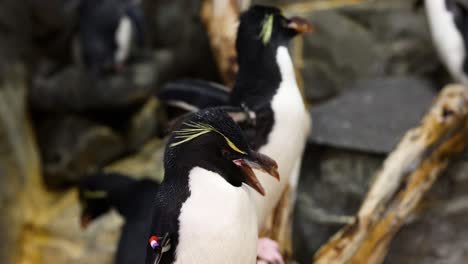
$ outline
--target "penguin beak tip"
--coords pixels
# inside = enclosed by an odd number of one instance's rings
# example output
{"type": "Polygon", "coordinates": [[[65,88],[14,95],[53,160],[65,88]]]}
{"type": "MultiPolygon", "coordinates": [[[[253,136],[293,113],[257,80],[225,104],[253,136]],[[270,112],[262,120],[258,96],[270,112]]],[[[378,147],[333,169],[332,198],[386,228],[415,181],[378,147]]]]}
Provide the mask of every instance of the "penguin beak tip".
{"type": "Polygon", "coordinates": [[[302,34],[315,31],[314,30],[314,26],[309,22],[305,19],[300,17],[293,17],[289,19],[288,28],[292,29],[301,34],[302,34]]]}
{"type": "Polygon", "coordinates": [[[253,171],[253,169],[257,169],[266,173],[270,175],[279,181],[280,177],[278,170],[278,165],[274,160],[263,154],[254,152],[251,156],[252,159],[238,159],[233,161],[243,172],[245,177],[246,183],[264,197],[266,193],[265,190],[258,179],[256,175],[253,171]]]}

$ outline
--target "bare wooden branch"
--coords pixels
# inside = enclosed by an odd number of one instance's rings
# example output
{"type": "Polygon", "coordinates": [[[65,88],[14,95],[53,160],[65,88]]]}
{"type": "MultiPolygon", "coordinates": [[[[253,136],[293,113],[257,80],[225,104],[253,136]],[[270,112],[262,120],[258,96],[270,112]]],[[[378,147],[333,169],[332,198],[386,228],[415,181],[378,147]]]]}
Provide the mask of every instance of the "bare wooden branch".
{"type": "Polygon", "coordinates": [[[230,0],[204,0],[202,4],[201,14],[201,18],[207,30],[212,50],[221,76],[225,85],[232,87],[234,82],[238,67],[236,61],[235,41],[236,37],[239,13],[241,9],[246,5],[248,5],[248,1],[230,0]]]}
{"type": "Polygon", "coordinates": [[[397,147],[388,157],[366,197],[356,217],[355,222],[344,227],[314,255],[314,263],[325,263],[329,264],[346,263],[381,263],[386,255],[390,241],[416,207],[450,160],[462,152],[468,143],[468,89],[459,85],[450,85],[443,90],[430,111],[422,121],[421,125],[407,132],[397,147]]]}
{"type": "Polygon", "coordinates": [[[304,13],[314,11],[324,10],[338,8],[351,5],[362,4],[371,0],[318,0],[316,1],[307,1],[299,2],[291,4],[291,3],[280,5],[280,8],[286,13],[304,13]]]}

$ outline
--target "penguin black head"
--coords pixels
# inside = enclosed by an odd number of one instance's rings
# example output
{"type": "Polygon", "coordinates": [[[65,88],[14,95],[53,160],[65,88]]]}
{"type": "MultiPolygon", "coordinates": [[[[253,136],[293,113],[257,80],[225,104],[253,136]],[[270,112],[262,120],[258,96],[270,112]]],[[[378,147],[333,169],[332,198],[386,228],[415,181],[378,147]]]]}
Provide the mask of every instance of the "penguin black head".
{"type": "Polygon", "coordinates": [[[240,19],[240,23],[237,36],[236,47],[239,55],[242,55],[247,50],[269,47],[275,48],[281,45],[287,45],[292,38],[299,34],[309,32],[312,30],[312,25],[303,18],[297,17],[287,18],[283,16],[278,8],[265,6],[255,5],[241,15],[240,19]]]}
{"type": "Polygon", "coordinates": [[[200,111],[189,116],[172,134],[167,146],[165,156],[165,166],[166,174],[181,167],[185,170],[189,170],[197,166],[218,173],[231,184],[238,187],[245,183],[264,196],[264,190],[252,169],[259,169],[279,179],[276,162],[268,157],[252,150],[243,133],[236,123],[220,108],[209,108],[200,111]]]}
{"type": "Polygon", "coordinates": [[[288,18],[284,17],[278,8],[255,5],[241,15],[236,42],[237,58],[239,69],[235,84],[230,97],[230,103],[239,107],[243,103],[251,109],[255,110],[260,108],[270,102],[277,90],[282,80],[282,76],[279,68],[278,59],[278,51],[287,47],[291,39],[299,34],[311,31],[313,26],[304,19],[298,17],[288,18]]]}
{"type": "Polygon", "coordinates": [[[92,221],[109,211],[112,207],[116,206],[115,195],[126,189],[133,183],[137,181],[133,179],[119,174],[111,173],[98,173],[86,177],[79,183],[79,199],[82,207],[81,218],[81,224],[82,228],[86,228],[92,221]]]}

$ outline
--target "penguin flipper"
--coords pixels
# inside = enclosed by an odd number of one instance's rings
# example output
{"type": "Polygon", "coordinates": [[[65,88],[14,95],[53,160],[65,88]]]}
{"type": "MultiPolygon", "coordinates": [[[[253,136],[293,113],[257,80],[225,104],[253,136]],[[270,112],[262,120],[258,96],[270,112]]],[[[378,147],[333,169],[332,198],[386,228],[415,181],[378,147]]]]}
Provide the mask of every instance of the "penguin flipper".
{"type": "Polygon", "coordinates": [[[115,263],[118,264],[144,263],[146,257],[147,235],[147,229],[149,224],[144,221],[137,222],[133,221],[124,224],[121,234],[115,258],[115,263]]]}
{"type": "Polygon", "coordinates": [[[159,99],[169,105],[186,111],[193,112],[204,108],[227,105],[229,101],[229,92],[228,88],[218,84],[206,81],[193,79],[185,79],[170,82],[164,85],[156,95],[159,99]]]}

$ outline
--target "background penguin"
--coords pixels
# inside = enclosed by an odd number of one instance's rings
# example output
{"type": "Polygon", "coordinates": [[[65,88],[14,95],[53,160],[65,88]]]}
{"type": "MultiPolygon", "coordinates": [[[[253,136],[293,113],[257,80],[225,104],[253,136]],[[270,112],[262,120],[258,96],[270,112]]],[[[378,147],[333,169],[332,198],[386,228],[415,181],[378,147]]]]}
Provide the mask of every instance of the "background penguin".
{"type": "Polygon", "coordinates": [[[149,244],[146,263],[203,263],[207,264],[230,263],[255,263],[258,236],[256,211],[251,196],[254,191],[262,195],[266,194],[251,168],[264,170],[273,178],[278,179],[277,165],[273,160],[251,149],[241,130],[222,109],[210,108],[198,112],[188,117],[171,136],[167,145],[164,160],[165,176],[157,194],[150,236],[154,235],[162,238],[166,233],[170,239],[170,250],[158,256],[149,244]]]}
{"type": "MultiPolygon", "coordinates": [[[[255,149],[270,156],[278,162],[280,174],[282,177],[279,185],[260,172],[258,176],[267,193],[267,200],[255,195],[259,220],[259,227],[263,225],[266,219],[273,211],[285,189],[289,187],[288,202],[293,203],[295,199],[294,195],[298,180],[302,158],[310,128],[310,117],[305,106],[299,89],[296,80],[293,64],[287,47],[291,39],[301,33],[312,31],[311,25],[303,19],[296,17],[289,19],[282,16],[279,9],[259,6],[255,6],[242,15],[236,45],[238,52],[239,71],[231,98],[231,104],[236,105],[244,104],[249,109],[256,113],[255,137],[250,140],[255,149]]],[[[289,226],[282,227],[276,226],[274,227],[286,232],[282,237],[289,238],[290,234],[289,226]]],[[[291,217],[292,212],[284,212],[287,218],[291,217]]],[[[284,221],[280,224],[290,224],[284,221]]],[[[293,208],[292,204],[289,208],[293,208]]]]}
{"type": "Polygon", "coordinates": [[[143,14],[138,2],[133,0],[81,0],[80,6],[79,29],[79,35],[81,54],[85,65],[90,68],[92,72],[98,73],[118,71],[122,71],[130,55],[132,44],[143,45],[143,14]]]}
{"type": "Polygon", "coordinates": [[[450,73],[455,80],[463,84],[468,84],[468,62],[467,58],[468,52],[468,1],[464,0],[425,0],[425,6],[433,39],[440,57],[450,73]]]}
{"type": "MultiPolygon", "coordinates": [[[[299,34],[311,31],[312,26],[303,19],[296,17],[289,19],[282,16],[280,10],[272,7],[254,6],[241,15],[236,44],[239,67],[239,71],[233,90],[230,95],[229,104],[235,106],[243,106],[254,112],[256,116],[254,129],[242,127],[248,136],[253,148],[272,157],[278,162],[281,176],[282,174],[280,185],[262,173],[257,174],[267,193],[266,199],[257,195],[255,196],[259,217],[259,228],[263,225],[267,216],[271,214],[281,195],[289,184],[292,196],[288,198],[291,203],[295,201],[293,196],[297,184],[302,156],[310,128],[310,118],[305,106],[296,81],[293,65],[287,47],[291,39],[299,34]]],[[[184,97],[193,99],[186,104],[198,106],[203,104],[197,101],[195,97],[184,97]]],[[[198,82],[193,84],[193,90],[207,90],[198,82]]],[[[183,92],[171,94],[173,101],[177,96],[183,102],[183,92]]]]}
{"type": "Polygon", "coordinates": [[[79,189],[79,197],[82,207],[81,225],[84,229],[95,219],[106,213],[113,208],[125,219],[115,257],[115,263],[120,264],[144,263],[146,254],[146,250],[148,226],[151,224],[151,212],[154,200],[154,195],[157,191],[159,184],[154,181],[148,179],[136,180],[123,175],[112,173],[98,173],[84,178],[80,184],[79,189]]]}

